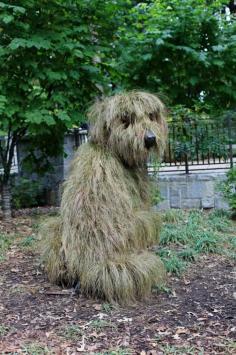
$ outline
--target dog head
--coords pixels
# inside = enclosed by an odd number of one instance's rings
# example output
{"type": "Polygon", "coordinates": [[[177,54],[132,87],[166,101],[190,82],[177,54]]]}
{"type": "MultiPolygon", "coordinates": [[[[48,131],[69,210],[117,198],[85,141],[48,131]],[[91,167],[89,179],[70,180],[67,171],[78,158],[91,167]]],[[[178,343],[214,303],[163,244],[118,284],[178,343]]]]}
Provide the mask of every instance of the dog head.
{"type": "Polygon", "coordinates": [[[166,113],[164,105],[157,96],[149,93],[136,91],[132,91],[109,97],[93,105],[89,112],[89,118],[92,126],[90,134],[91,142],[105,147],[116,155],[125,163],[130,166],[141,166],[145,164],[150,153],[155,154],[160,157],[164,151],[167,135],[166,113]]]}

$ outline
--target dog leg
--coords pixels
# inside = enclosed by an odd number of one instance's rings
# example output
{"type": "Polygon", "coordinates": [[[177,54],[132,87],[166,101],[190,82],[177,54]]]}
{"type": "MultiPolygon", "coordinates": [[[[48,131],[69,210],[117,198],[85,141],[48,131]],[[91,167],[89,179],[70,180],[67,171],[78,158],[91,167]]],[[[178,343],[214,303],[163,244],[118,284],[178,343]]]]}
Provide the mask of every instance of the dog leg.
{"type": "Polygon", "coordinates": [[[140,210],[135,212],[135,219],[133,224],[134,228],[132,232],[129,234],[128,243],[131,248],[136,248],[137,250],[149,248],[155,245],[159,244],[159,240],[161,223],[161,219],[159,215],[155,211],[145,210],[140,210]]]}
{"type": "Polygon", "coordinates": [[[64,285],[68,285],[69,281],[66,275],[66,268],[64,254],[62,250],[61,236],[62,224],[59,216],[54,218],[51,218],[42,225],[40,229],[41,244],[42,260],[43,265],[47,272],[49,280],[53,283],[64,285]]]}

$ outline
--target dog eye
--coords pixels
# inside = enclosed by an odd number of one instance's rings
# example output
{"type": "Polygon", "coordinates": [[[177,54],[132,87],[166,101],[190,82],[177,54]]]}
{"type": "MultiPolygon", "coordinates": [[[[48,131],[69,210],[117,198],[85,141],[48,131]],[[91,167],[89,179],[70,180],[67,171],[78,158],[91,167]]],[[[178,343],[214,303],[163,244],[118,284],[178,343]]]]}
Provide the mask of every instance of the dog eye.
{"type": "Polygon", "coordinates": [[[130,122],[126,121],[122,121],[123,124],[125,128],[128,128],[130,124],[130,122]]]}
{"type": "Polygon", "coordinates": [[[121,117],[121,121],[125,128],[128,128],[129,124],[130,126],[130,121],[128,116],[129,115],[125,114],[121,117]]]}
{"type": "Polygon", "coordinates": [[[155,113],[149,113],[149,118],[152,122],[153,121],[157,118],[156,117],[155,113]]]}

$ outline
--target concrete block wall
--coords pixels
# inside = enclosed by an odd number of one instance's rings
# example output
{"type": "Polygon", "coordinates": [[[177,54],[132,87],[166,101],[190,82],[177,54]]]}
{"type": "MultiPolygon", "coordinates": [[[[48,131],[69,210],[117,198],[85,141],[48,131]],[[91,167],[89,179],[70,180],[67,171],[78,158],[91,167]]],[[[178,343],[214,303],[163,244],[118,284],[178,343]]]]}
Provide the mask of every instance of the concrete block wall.
{"type": "Polygon", "coordinates": [[[224,181],[226,177],[225,173],[211,172],[213,173],[195,173],[187,175],[185,174],[176,174],[176,175],[160,173],[158,177],[157,177],[162,200],[156,207],[160,210],[172,208],[181,208],[185,209],[196,208],[202,208],[206,209],[210,208],[223,209],[228,209],[228,205],[223,198],[217,189],[217,185],[224,181]]]}
{"type": "Polygon", "coordinates": [[[75,153],[76,152],[75,141],[74,137],[72,133],[65,135],[64,140],[64,153],[65,151],[63,173],[64,179],[68,174],[68,172],[70,168],[70,164],[75,153]]]}

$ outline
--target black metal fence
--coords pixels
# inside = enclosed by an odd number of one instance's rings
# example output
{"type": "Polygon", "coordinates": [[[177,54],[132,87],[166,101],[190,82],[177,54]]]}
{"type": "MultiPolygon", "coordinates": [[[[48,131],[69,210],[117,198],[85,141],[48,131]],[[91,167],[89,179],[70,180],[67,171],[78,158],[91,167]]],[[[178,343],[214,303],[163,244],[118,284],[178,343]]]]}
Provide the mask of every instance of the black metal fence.
{"type": "Polygon", "coordinates": [[[163,161],[160,168],[167,172],[177,171],[183,171],[188,174],[190,171],[226,169],[232,167],[236,159],[236,122],[229,117],[220,121],[208,120],[188,120],[173,122],[169,122],[169,135],[167,147],[163,161]]]}
{"type": "MultiPolygon", "coordinates": [[[[171,172],[182,172],[187,174],[191,172],[198,171],[228,169],[236,163],[236,122],[231,120],[231,116],[221,121],[207,120],[196,120],[172,121],[168,123],[169,131],[167,147],[164,156],[163,160],[160,164],[156,160],[151,159],[148,165],[149,170],[154,173],[158,170],[168,173],[171,172]]],[[[75,138],[75,145],[78,146],[87,141],[87,130],[76,129],[74,132],[75,138]]]]}
{"type": "Polygon", "coordinates": [[[75,146],[76,148],[80,146],[82,144],[87,142],[88,136],[88,131],[85,129],[76,128],[75,130],[74,128],[74,134],[75,146]]]}

